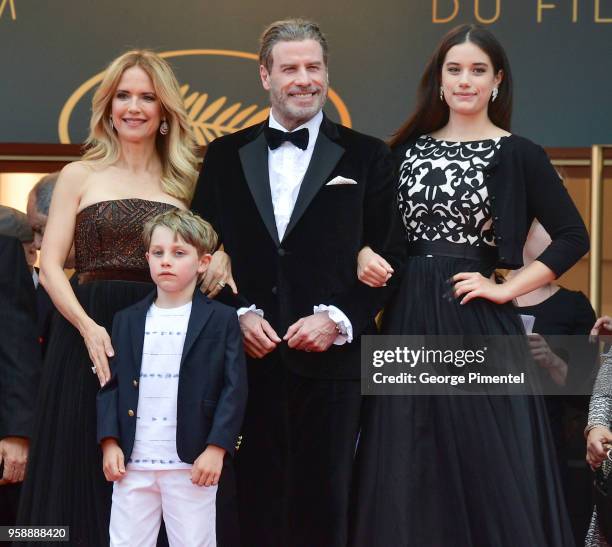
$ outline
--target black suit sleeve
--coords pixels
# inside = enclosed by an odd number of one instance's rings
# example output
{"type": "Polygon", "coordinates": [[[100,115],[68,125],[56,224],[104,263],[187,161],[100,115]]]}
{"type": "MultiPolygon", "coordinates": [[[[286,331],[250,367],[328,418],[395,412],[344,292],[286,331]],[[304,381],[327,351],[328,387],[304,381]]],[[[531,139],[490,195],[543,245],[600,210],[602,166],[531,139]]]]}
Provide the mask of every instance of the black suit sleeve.
{"type": "MultiPolygon", "coordinates": [[[[213,141],[208,147],[200,173],[191,206],[192,211],[200,216],[211,224],[218,235],[218,247],[223,243],[223,230],[219,208],[219,195],[220,173],[223,172],[218,165],[219,154],[213,141]]],[[[216,300],[234,308],[248,307],[252,304],[241,294],[235,295],[228,285],[217,295],[216,300]]]]}
{"type": "Polygon", "coordinates": [[[367,184],[367,189],[364,206],[364,220],[362,246],[369,246],[389,262],[395,272],[386,287],[376,288],[369,287],[358,280],[356,270],[354,284],[346,291],[338,295],[330,304],[335,305],[347,315],[352,324],[354,337],[359,336],[384,305],[398,285],[405,256],[405,247],[400,215],[396,200],[397,182],[397,171],[390,150],[381,142],[372,159],[367,184]]]}
{"type": "Polygon", "coordinates": [[[207,443],[219,446],[225,449],[229,455],[233,455],[246,408],[247,390],[246,362],[238,319],[232,311],[228,315],[225,343],[224,368],[224,385],[218,400],[211,429],[207,439],[207,443]]]}
{"type": "Polygon", "coordinates": [[[574,265],[589,249],[589,240],[587,231],[581,216],[545,152],[541,147],[537,146],[529,154],[529,158],[526,166],[527,186],[527,196],[530,215],[538,220],[549,234],[552,240],[551,244],[537,259],[551,269],[558,277],[574,265]]]}
{"type": "Polygon", "coordinates": [[[34,285],[26,263],[22,245],[17,239],[0,235],[0,431],[0,438],[11,436],[30,437],[32,429],[40,368],[40,348],[36,338],[36,303],[34,285]]]}
{"type": "Polygon", "coordinates": [[[124,347],[130,347],[120,343],[120,337],[122,332],[121,325],[122,322],[121,313],[117,313],[114,317],[112,331],[112,344],[115,349],[115,356],[110,360],[111,378],[98,392],[96,401],[97,417],[97,439],[99,444],[103,439],[111,437],[120,440],[120,433],[118,411],[119,390],[118,375],[118,370],[121,365],[124,347]]]}

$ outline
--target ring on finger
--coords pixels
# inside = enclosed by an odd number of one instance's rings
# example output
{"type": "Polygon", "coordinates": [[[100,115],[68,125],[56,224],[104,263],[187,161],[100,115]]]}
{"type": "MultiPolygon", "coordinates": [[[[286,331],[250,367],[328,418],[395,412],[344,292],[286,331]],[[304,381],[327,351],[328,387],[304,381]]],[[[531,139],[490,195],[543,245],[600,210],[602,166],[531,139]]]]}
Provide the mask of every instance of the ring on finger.
{"type": "Polygon", "coordinates": [[[92,372],[93,374],[97,374],[97,370],[95,366],[95,365],[91,367],[92,372]]]}
{"type": "Polygon", "coordinates": [[[222,288],[224,288],[226,284],[226,283],[221,281],[217,281],[217,285],[218,285],[222,288]]]}

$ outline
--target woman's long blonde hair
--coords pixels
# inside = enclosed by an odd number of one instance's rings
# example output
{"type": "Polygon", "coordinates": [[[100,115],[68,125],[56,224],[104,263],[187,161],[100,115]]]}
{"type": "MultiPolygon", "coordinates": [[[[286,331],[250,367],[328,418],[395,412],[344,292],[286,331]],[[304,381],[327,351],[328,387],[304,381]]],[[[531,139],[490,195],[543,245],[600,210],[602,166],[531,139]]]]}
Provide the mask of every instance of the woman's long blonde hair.
{"type": "Polygon", "coordinates": [[[83,161],[90,161],[108,165],[118,161],[120,150],[120,142],[110,120],[112,100],[124,71],[132,67],[137,66],[144,70],[151,79],[157,97],[161,103],[162,113],[169,126],[169,133],[164,136],[158,133],[156,140],[156,145],[162,164],[161,186],[164,192],[189,204],[193,194],[197,176],[196,144],[192,129],[189,123],[177,80],[169,64],[157,54],[148,50],[133,50],[125,53],[113,61],[106,70],[102,81],[94,95],[92,103],[92,114],[90,124],[90,133],[86,141],[87,150],[83,157],[83,161]]]}

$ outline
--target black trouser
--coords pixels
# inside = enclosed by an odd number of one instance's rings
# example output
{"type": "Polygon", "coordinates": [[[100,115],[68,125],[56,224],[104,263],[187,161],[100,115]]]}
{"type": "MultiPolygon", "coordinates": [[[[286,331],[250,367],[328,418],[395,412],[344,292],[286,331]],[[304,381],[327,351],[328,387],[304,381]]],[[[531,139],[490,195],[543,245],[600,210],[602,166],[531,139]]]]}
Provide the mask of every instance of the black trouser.
{"type": "Polygon", "coordinates": [[[349,499],[356,443],[359,431],[362,399],[359,380],[327,380],[306,378],[288,372],[289,445],[289,481],[288,485],[289,535],[286,547],[346,547],[347,538],[349,499]]]}
{"type": "Polygon", "coordinates": [[[247,359],[249,391],[246,413],[242,431],[242,442],[235,458],[240,526],[240,533],[243,547],[286,547],[285,539],[286,515],[287,455],[287,420],[285,370],[282,364],[277,350],[263,359],[247,359]]]}
{"type": "MultiPolygon", "coordinates": [[[[14,526],[16,523],[17,511],[19,503],[19,497],[21,489],[21,483],[13,483],[0,486],[0,526],[14,526]]],[[[8,542],[0,541],[0,545],[11,545],[12,542],[8,542]]]]}

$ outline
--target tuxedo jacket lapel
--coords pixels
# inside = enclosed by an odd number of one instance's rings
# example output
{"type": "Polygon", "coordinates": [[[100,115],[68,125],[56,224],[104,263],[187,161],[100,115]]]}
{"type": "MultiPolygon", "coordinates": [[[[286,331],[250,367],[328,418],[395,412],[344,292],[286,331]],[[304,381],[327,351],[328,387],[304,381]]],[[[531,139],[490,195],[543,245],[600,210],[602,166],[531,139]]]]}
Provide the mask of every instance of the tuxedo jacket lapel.
{"type": "Polygon", "coordinates": [[[346,150],[334,141],[338,135],[336,126],[324,116],[313,152],[312,157],[301,184],[297,200],[283,238],[285,240],[300,219],[317,193],[326,181],[346,150]]]}
{"type": "Polygon", "coordinates": [[[268,145],[264,134],[262,125],[256,138],[241,148],[239,152],[245,178],[260,215],[270,235],[277,246],[280,246],[274,213],[269,179],[268,160],[268,145]]]}

